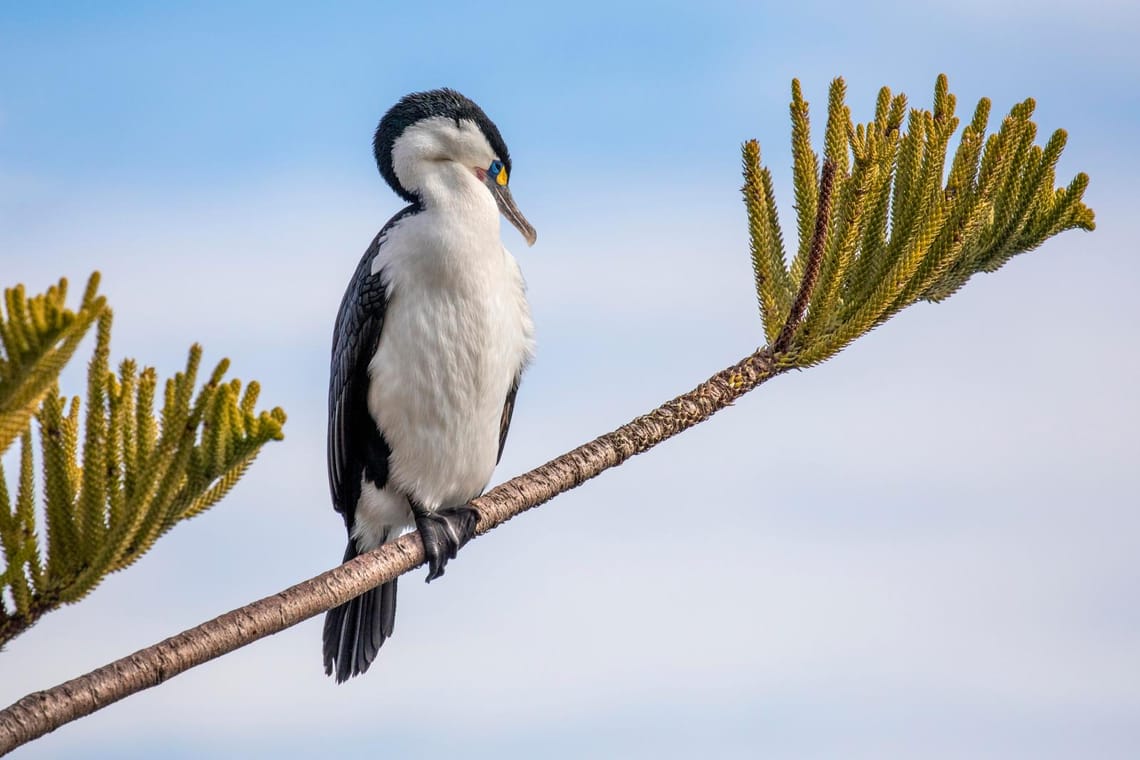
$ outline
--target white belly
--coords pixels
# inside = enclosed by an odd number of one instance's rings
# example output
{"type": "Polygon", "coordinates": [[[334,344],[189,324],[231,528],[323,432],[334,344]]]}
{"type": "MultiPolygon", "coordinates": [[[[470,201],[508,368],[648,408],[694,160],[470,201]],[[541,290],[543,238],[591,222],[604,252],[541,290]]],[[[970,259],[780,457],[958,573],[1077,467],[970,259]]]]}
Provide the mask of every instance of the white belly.
{"type": "Polygon", "coordinates": [[[445,257],[422,256],[395,262],[387,283],[389,298],[378,348],[370,364],[369,410],[389,446],[389,487],[413,496],[428,510],[460,505],[479,495],[488,484],[497,460],[501,417],[506,396],[532,351],[532,326],[517,265],[495,239],[496,257],[488,253],[477,259],[467,258],[459,268],[445,257]]]}

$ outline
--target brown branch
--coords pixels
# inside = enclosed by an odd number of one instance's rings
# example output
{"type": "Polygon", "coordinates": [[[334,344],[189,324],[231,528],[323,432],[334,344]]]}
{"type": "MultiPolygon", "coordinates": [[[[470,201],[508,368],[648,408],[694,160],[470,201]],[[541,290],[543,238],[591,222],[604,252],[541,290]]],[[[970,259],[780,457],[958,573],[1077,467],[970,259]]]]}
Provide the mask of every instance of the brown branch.
{"type": "MultiPolygon", "coordinates": [[[[30,694],[0,712],[0,755],[134,693],[155,686],[184,671],[308,619],[419,566],[424,560],[422,545],[417,534],[411,534],[305,582],[235,610],[91,672],[47,690],[30,694]]],[[[762,349],[710,378],[695,389],[634,420],[535,469],[502,484],[472,502],[480,516],[476,534],[483,534],[526,510],[539,505],[712,416],[750,390],[783,371],[775,365],[769,352],[762,349]]]]}
{"type": "Polygon", "coordinates": [[[773,354],[779,354],[786,351],[796,328],[802,319],[817,281],[822,262],[827,230],[830,220],[832,192],[836,167],[832,161],[825,160],[822,167],[820,192],[812,242],[799,290],[785,323],[777,339],[773,345],[773,354]]]}

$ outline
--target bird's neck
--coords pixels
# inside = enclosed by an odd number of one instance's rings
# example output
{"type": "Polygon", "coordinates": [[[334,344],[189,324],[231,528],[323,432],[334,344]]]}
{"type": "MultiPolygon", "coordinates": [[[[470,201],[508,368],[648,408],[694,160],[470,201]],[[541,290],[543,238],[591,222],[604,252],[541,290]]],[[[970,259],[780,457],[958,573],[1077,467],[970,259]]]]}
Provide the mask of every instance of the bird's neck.
{"type": "Polygon", "coordinates": [[[437,162],[421,173],[417,189],[423,208],[433,215],[459,220],[468,225],[499,227],[499,211],[490,192],[470,171],[452,162],[437,162]]]}

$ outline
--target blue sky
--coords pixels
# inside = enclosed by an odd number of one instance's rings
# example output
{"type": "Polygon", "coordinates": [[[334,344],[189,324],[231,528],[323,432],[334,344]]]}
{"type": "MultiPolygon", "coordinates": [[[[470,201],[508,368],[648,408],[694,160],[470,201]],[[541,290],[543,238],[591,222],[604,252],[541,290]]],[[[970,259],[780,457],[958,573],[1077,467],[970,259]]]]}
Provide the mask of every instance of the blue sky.
{"type": "Polygon", "coordinates": [[[405,92],[448,84],[476,99],[499,125],[512,151],[514,196],[540,233],[533,250],[504,228],[527,276],[540,340],[497,480],[522,472],[680,393],[760,343],[739,191],[739,143],[758,137],[791,235],[787,106],[791,77],[801,78],[820,127],[829,79],[843,74],[856,119],[867,119],[883,83],[926,106],[937,74],[946,71],[964,116],[982,95],[994,98],[994,120],[1024,96],[1036,97],[1041,135],[1063,126],[1071,137],[1058,176],[1087,171],[1099,230],[1065,235],[970,285],[945,305],[914,307],[822,367],[776,380],[700,427],[471,545],[439,584],[404,579],[396,632],[369,675],[337,688],[320,673],[319,621],[310,621],[66,727],[16,753],[29,758],[72,756],[412,757],[451,751],[471,757],[723,757],[1132,758],[1140,741],[1140,641],[1136,434],[1140,422],[1136,237],[1140,54],[1132,40],[1140,15],[1132,3],[1106,1],[1076,15],[1068,3],[968,1],[950,4],[737,4],[331,3],[322,9],[287,3],[0,4],[0,283],[38,287],[99,268],[116,315],[113,351],[174,372],[192,341],[263,384],[263,400],[288,410],[287,441],[271,447],[227,501],[166,537],[149,556],[77,605],[51,615],[0,654],[0,703],[54,684],[332,566],[343,551],[343,527],[328,505],[323,451],[328,338],[343,286],[370,238],[399,205],[371,164],[370,134],[382,112],[405,92]]]}

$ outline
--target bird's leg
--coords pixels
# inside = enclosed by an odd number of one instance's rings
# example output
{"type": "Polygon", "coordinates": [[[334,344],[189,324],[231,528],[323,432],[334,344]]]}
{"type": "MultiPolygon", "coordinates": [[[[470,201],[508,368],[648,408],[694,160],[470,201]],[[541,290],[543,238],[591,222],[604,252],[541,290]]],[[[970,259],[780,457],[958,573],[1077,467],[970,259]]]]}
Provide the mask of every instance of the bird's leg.
{"type": "Polygon", "coordinates": [[[449,559],[454,559],[459,549],[473,537],[478,518],[476,510],[466,505],[444,508],[433,512],[428,510],[413,499],[409,499],[417,529],[422,541],[429,568],[426,581],[431,582],[444,574],[444,569],[449,559]]]}

